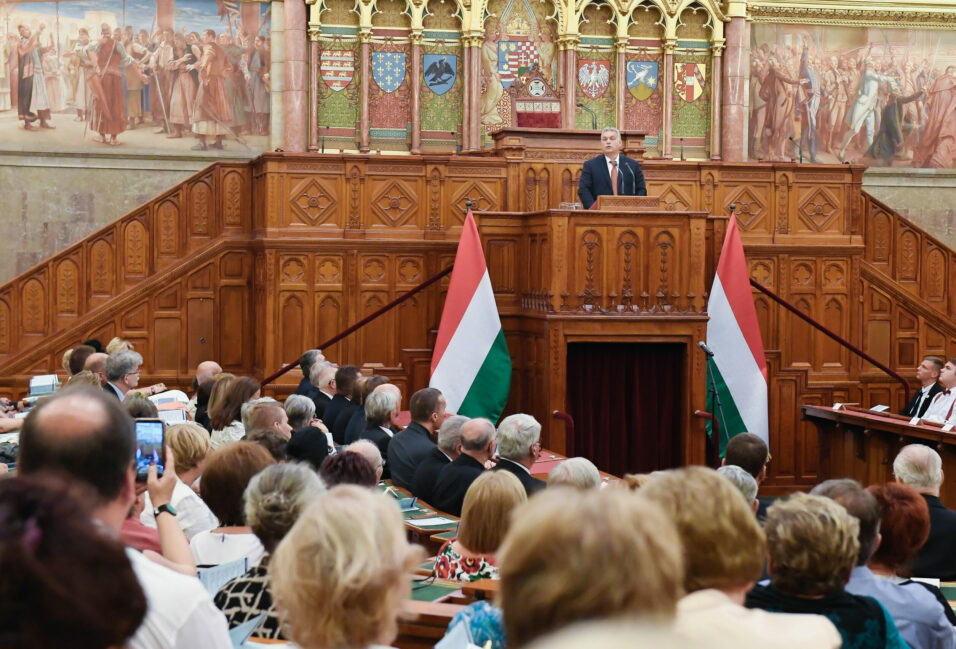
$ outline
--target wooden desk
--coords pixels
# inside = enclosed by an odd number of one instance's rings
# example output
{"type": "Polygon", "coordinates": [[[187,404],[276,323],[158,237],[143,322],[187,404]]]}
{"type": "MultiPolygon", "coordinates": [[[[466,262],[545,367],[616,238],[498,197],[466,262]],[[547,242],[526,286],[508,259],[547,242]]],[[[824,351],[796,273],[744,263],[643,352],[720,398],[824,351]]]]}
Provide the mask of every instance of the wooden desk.
{"type": "Polygon", "coordinates": [[[464,584],[461,589],[462,594],[475,600],[493,600],[500,588],[500,581],[496,579],[480,579],[464,584]]]}
{"type": "Polygon", "coordinates": [[[439,602],[427,602],[408,600],[402,604],[402,612],[399,619],[399,634],[393,644],[400,649],[431,649],[444,635],[450,621],[465,606],[464,605],[439,602]]]}

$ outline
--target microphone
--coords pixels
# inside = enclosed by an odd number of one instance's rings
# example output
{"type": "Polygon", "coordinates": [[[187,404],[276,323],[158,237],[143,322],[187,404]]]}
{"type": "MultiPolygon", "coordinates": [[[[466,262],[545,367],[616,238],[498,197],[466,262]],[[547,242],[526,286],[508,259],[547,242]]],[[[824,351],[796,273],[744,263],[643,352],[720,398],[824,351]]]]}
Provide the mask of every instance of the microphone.
{"type": "Polygon", "coordinates": [[[630,165],[625,163],[623,166],[628,170],[631,176],[632,180],[632,195],[636,195],[636,182],[635,177],[630,165]]]}
{"type": "Polygon", "coordinates": [[[708,357],[712,358],[714,357],[714,353],[704,341],[699,341],[698,345],[701,349],[708,357]]]}

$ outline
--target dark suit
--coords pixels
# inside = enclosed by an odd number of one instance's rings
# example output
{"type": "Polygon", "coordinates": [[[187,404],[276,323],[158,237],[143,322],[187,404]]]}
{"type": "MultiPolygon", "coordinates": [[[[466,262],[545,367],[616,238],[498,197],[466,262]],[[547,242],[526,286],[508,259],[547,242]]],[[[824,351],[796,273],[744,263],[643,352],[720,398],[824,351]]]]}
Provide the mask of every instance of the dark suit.
{"type": "Polygon", "coordinates": [[[103,387],[104,390],[118,399],[122,402],[125,396],[120,393],[119,389],[112,385],[111,383],[107,382],[103,387]]]}
{"type": "Polygon", "coordinates": [[[315,405],[316,410],[315,413],[315,417],[319,419],[323,418],[327,406],[331,403],[332,397],[320,390],[316,390],[316,393],[311,397],[315,405]]]}
{"type": "MultiPolygon", "coordinates": [[[[602,154],[585,162],[582,169],[579,184],[578,195],[586,209],[590,209],[598,196],[614,194],[606,156],[602,154]]],[[[618,195],[633,196],[646,196],[647,192],[642,170],[639,162],[623,155],[618,156],[618,180],[617,185],[618,195]]]]}
{"type": "Polygon", "coordinates": [[[484,466],[471,456],[462,453],[453,461],[442,469],[438,476],[433,492],[433,500],[430,504],[445,512],[460,517],[465,495],[470,486],[484,471],[484,466]]]}
{"type": "Polygon", "coordinates": [[[388,448],[388,462],[392,481],[396,486],[408,489],[412,486],[416,468],[431,452],[436,446],[432,440],[428,431],[418,423],[413,421],[409,426],[394,436],[388,448]]]}
{"type": "Polygon", "coordinates": [[[434,488],[441,470],[452,461],[436,445],[424,460],[416,468],[410,490],[412,494],[427,503],[432,504],[434,488]]]}
{"type": "Polygon", "coordinates": [[[327,436],[319,429],[312,426],[307,426],[293,432],[286,448],[286,453],[288,457],[295,460],[309,462],[317,471],[329,453],[327,436]]]}
{"type": "Polygon", "coordinates": [[[300,395],[307,396],[312,399],[314,399],[318,390],[311,382],[308,377],[304,376],[301,380],[294,393],[300,395]]]}
{"type": "MultiPolygon", "coordinates": [[[[335,394],[325,408],[322,420],[326,427],[331,431],[339,413],[350,404],[350,400],[343,395],[335,394]]],[[[334,438],[337,444],[341,443],[340,439],[334,438]]]]}
{"type": "Polygon", "coordinates": [[[529,498],[537,492],[547,486],[545,482],[535,478],[520,464],[505,458],[500,458],[498,463],[494,470],[498,471],[501,470],[510,472],[518,478],[525,490],[529,498]]]}
{"type": "Polygon", "coordinates": [[[925,413],[936,394],[943,391],[942,385],[937,382],[932,385],[928,392],[927,398],[923,400],[922,404],[917,412],[916,408],[919,403],[922,392],[922,388],[915,393],[913,397],[904,409],[899,414],[909,417],[919,416],[922,417],[925,413]]]}
{"type": "Polygon", "coordinates": [[[368,423],[366,427],[358,439],[366,439],[375,443],[379,450],[383,459],[384,465],[382,479],[390,479],[390,467],[387,461],[389,450],[389,446],[393,438],[385,432],[380,426],[368,423]]]}
{"type": "Polygon", "coordinates": [[[956,536],[956,512],[946,508],[938,497],[926,494],[922,494],[927,503],[929,509],[930,525],[929,537],[919,552],[912,566],[912,573],[914,577],[927,577],[938,578],[944,581],[956,580],[956,555],[953,551],[953,540],[956,536]]]}
{"type": "Polygon", "coordinates": [[[355,405],[343,411],[336,420],[335,428],[332,436],[341,435],[344,444],[349,444],[359,439],[367,424],[366,421],[364,406],[355,405]]]}

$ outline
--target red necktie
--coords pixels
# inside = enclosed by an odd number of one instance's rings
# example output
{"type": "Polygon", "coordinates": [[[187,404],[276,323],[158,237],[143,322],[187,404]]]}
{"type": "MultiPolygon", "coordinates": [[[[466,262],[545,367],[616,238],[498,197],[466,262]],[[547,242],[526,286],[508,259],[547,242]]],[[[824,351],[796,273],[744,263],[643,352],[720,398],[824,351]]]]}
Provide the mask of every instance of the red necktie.
{"type": "Polygon", "coordinates": [[[612,168],[611,177],[612,191],[613,195],[618,195],[617,185],[618,183],[617,160],[610,162],[612,168]]]}

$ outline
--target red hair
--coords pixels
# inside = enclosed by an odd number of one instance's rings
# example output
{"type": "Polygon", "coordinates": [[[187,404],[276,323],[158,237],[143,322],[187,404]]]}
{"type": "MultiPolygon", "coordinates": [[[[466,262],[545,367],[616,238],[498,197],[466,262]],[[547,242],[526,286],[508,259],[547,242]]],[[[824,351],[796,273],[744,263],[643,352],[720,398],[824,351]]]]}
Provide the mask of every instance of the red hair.
{"type": "Polygon", "coordinates": [[[881,486],[872,484],[866,490],[874,495],[880,506],[880,531],[882,539],[872,559],[900,573],[908,573],[910,565],[920,549],[925,543],[928,537],[930,526],[928,507],[924,498],[913,488],[902,484],[893,482],[881,486]]]}

